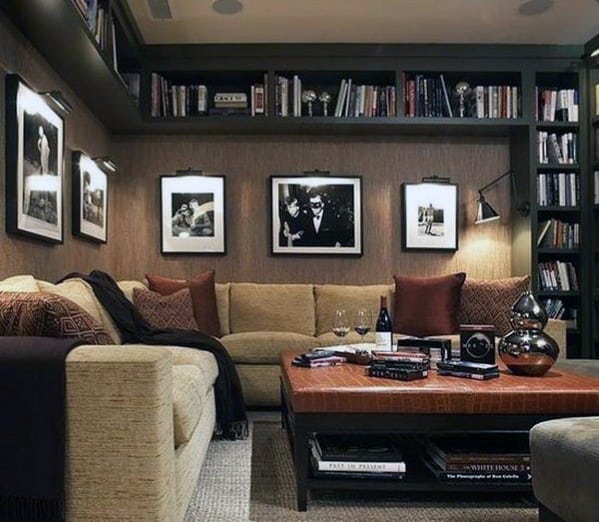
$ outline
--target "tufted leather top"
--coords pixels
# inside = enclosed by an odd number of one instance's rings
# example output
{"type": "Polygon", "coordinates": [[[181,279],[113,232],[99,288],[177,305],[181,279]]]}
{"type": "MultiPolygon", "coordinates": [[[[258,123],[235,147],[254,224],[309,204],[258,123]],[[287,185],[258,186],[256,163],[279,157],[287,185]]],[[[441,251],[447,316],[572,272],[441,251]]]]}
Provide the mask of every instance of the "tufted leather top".
{"type": "Polygon", "coordinates": [[[429,371],[429,378],[412,381],[398,381],[364,376],[364,366],[346,365],[310,369],[291,366],[291,361],[297,353],[284,351],[281,356],[281,370],[283,382],[295,413],[310,412],[365,413],[474,414],[599,414],[599,379],[576,375],[554,368],[543,377],[528,377],[516,376],[503,367],[499,378],[483,381],[445,376],[439,376],[435,370],[429,371]]]}

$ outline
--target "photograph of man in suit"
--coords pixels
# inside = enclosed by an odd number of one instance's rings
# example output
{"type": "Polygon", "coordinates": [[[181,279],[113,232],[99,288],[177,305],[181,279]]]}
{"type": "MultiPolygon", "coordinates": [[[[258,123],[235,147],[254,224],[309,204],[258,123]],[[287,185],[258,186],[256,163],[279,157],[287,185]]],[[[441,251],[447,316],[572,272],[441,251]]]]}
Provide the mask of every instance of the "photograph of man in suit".
{"type": "Polygon", "coordinates": [[[309,211],[305,214],[304,231],[301,241],[301,246],[314,246],[339,247],[343,243],[343,239],[344,230],[342,230],[340,220],[332,208],[325,202],[322,193],[314,191],[309,194],[309,211]]]}

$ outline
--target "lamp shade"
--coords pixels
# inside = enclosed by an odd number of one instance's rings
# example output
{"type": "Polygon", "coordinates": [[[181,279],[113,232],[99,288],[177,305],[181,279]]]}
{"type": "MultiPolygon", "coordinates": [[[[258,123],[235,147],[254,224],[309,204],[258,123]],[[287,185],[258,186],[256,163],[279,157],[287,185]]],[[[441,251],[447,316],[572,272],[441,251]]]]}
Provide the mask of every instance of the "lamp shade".
{"type": "Polygon", "coordinates": [[[479,224],[499,219],[499,215],[484,198],[481,194],[478,203],[477,208],[477,212],[476,217],[474,223],[479,224]]]}

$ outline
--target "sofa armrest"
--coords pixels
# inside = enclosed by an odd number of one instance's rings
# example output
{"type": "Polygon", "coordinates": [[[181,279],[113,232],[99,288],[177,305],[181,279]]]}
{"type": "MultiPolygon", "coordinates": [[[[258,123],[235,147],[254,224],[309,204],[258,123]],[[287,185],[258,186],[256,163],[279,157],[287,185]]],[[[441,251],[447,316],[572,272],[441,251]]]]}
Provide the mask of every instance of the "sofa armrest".
{"type": "Polygon", "coordinates": [[[80,346],[69,353],[66,365],[67,417],[66,498],[67,520],[88,521],[162,521],[173,520],[175,511],[175,466],[172,391],[172,365],[170,352],[161,348],[138,345],[116,346],[80,346]]]}
{"type": "Polygon", "coordinates": [[[567,340],[566,336],[567,330],[566,322],[562,320],[556,319],[549,319],[544,331],[550,336],[558,343],[559,349],[559,353],[558,360],[567,358],[567,340]]]}

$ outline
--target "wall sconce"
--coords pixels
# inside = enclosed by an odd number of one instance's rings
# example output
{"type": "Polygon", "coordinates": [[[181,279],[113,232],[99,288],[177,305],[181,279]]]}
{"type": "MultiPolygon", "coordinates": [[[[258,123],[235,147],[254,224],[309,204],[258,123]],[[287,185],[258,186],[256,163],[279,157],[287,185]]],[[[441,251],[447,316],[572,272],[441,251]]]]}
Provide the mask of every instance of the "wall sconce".
{"type": "MultiPolygon", "coordinates": [[[[515,172],[511,169],[506,172],[478,190],[477,211],[474,223],[479,224],[496,220],[500,218],[499,214],[485,199],[482,193],[496,184],[505,177],[510,176],[513,196],[517,195],[514,176],[515,176],[515,172]]],[[[523,216],[529,215],[530,205],[526,200],[517,207],[517,211],[523,216]]]]}
{"type": "Polygon", "coordinates": [[[107,156],[100,157],[95,157],[91,159],[96,162],[104,171],[108,171],[114,173],[118,171],[116,164],[107,156]]]}
{"type": "Polygon", "coordinates": [[[69,114],[72,110],[72,106],[64,96],[61,91],[55,90],[49,91],[44,91],[37,93],[40,95],[49,97],[64,113],[69,114]]]}

